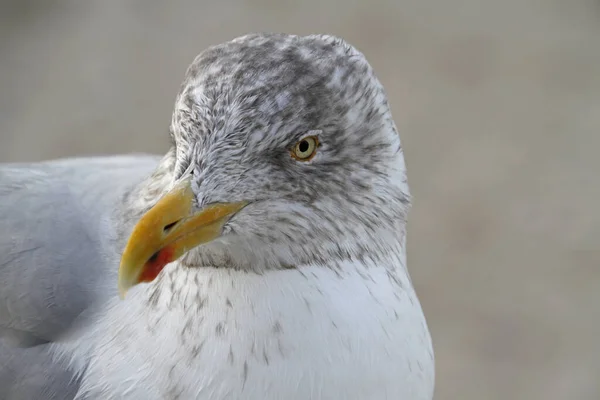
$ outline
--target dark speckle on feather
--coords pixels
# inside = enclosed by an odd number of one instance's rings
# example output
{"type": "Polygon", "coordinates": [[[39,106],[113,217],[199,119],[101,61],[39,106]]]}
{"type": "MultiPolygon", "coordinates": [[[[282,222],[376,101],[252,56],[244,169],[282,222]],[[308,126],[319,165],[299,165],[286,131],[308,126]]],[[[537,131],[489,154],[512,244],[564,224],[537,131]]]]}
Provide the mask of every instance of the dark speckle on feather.
{"type": "Polygon", "coordinates": [[[223,322],[219,322],[216,326],[215,328],[215,332],[216,336],[220,337],[221,336],[224,334],[224,324],[223,322]]]}
{"type": "Polygon", "coordinates": [[[246,360],[243,365],[243,385],[244,387],[246,383],[248,378],[248,364],[246,360]]]}
{"type": "Polygon", "coordinates": [[[234,356],[231,344],[230,346],[228,356],[228,361],[230,365],[233,365],[234,361],[234,356]]]}

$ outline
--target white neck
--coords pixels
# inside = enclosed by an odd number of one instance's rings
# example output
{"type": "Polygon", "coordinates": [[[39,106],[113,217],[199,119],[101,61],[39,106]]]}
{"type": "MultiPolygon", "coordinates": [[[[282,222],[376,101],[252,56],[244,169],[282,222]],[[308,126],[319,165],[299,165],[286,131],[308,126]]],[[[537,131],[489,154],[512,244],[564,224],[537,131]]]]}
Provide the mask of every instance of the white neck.
{"type": "Polygon", "coordinates": [[[431,399],[433,387],[433,358],[430,338],[421,309],[407,274],[398,259],[395,265],[363,266],[346,262],[340,272],[325,267],[303,266],[294,270],[268,271],[262,274],[226,269],[203,268],[189,269],[171,263],[156,282],[134,288],[123,303],[116,300],[104,311],[100,328],[79,342],[79,354],[91,360],[83,388],[103,398],[164,398],[180,393],[182,398],[215,399],[237,398],[252,399],[381,399],[389,397],[408,399],[431,399]],[[150,374],[153,386],[136,385],[150,374]]]}

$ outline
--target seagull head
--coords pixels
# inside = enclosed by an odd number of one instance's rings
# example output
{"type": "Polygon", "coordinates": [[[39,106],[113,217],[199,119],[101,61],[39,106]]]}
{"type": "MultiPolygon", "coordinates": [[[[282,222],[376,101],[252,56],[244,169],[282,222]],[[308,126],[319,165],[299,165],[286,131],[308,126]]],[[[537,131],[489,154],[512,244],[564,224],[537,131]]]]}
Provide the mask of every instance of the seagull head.
{"type": "MultiPolygon", "coordinates": [[[[177,260],[184,267],[223,267],[260,271],[365,258],[397,249],[403,239],[406,214],[410,201],[402,148],[383,88],[363,55],[341,39],[325,35],[299,36],[279,34],[253,34],[210,48],[199,55],[188,69],[176,101],[170,131],[174,145],[161,164],[169,169],[153,177],[168,182],[160,196],[153,200],[132,230],[122,255],[119,273],[119,288],[122,295],[135,284],[154,280],[166,265],[177,260]]],[[[151,180],[146,185],[158,185],[151,180]]]]}

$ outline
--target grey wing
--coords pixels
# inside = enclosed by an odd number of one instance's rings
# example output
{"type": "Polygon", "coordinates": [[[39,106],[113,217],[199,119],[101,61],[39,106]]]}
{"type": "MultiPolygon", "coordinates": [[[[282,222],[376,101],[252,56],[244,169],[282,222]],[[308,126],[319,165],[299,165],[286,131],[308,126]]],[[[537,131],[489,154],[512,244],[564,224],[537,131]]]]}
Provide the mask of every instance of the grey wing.
{"type": "MultiPolygon", "coordinates": [[[[125,192],[149,175],[157,164],[159,158],[148,156],[128,156],[75,159],[43,163],[0,166],[0,398],[52,398],[52,396],[32,397],[25,395],[27,390],[37,390],[35,385],[27,384],[23,377],[41,374],[35,382],[49,382],[60,385],[61,379],[71,383],[57,398],[67,398],[77,379],[65,369],[53,364],[46,345],[57,339],[74,323],[76,318],[94,303],[117,293],[115,276],[118,266],[118,251],[114,243],[114,209],[125,192]]],[[[41,389],[53,394],[56,388],[41,383],[41,389]]]]}
{"type": "Polygon", "coordinates": [[[0,399],[5,400],[69,400],[75,398],[80,384],[81,374],[74,371],[67,366],[59,363],[54,359],[47,344],[33,347],[23,348],[13,347],[0,338],[0,399]]]}

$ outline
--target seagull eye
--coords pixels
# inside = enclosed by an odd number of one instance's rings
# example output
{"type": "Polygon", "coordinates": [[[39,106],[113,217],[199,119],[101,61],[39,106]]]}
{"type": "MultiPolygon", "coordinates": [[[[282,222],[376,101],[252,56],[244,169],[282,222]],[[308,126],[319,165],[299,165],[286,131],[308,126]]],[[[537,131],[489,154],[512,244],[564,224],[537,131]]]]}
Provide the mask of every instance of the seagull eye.
{"type": "Polygon", "coordinates": [[[319,144],[318,138],[315,136],[307,136],[296,143],[291,151],[291,156],[295,159],[299,161],[308,161],[312,159],[316,153],[317,148],[319,144]]]}

